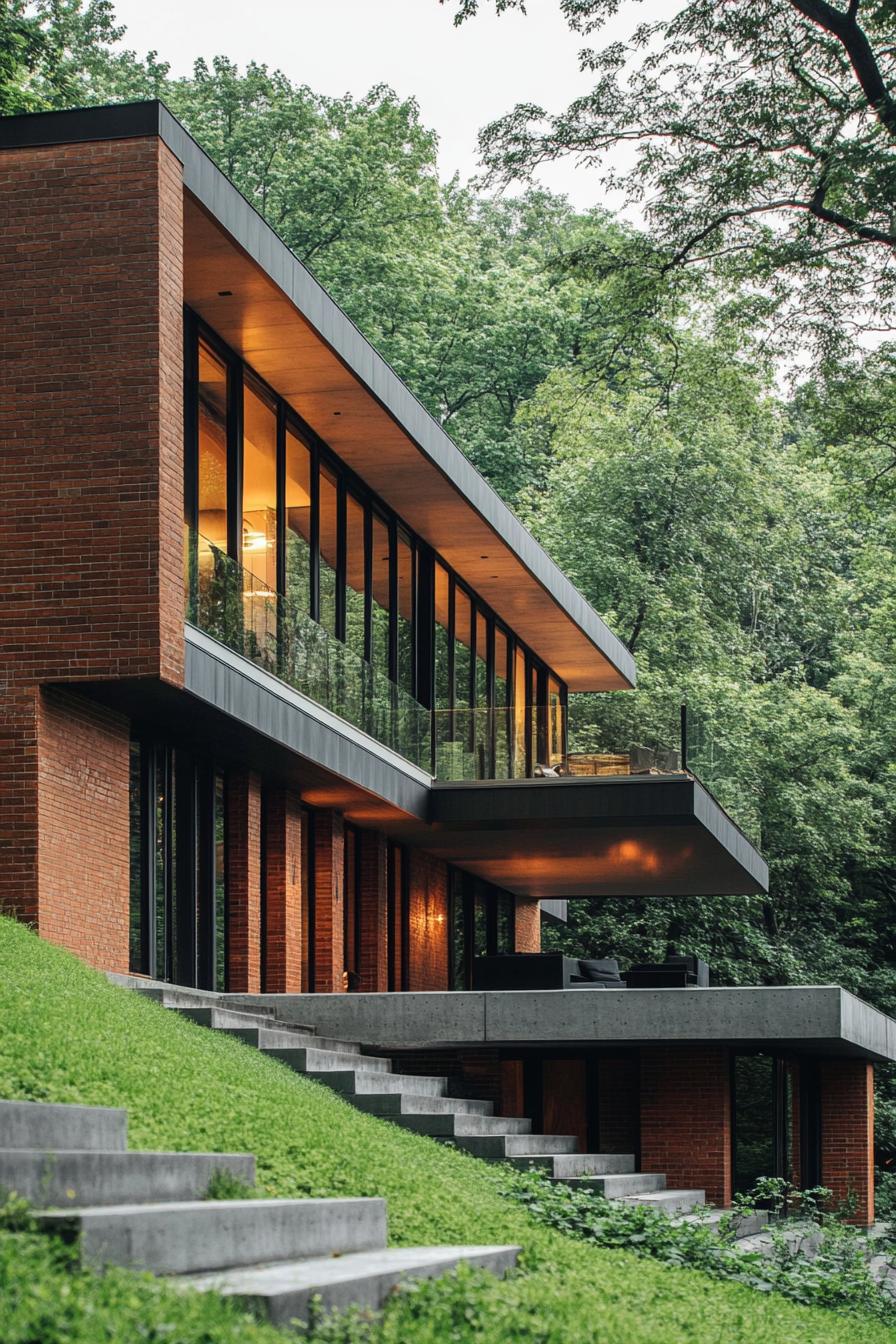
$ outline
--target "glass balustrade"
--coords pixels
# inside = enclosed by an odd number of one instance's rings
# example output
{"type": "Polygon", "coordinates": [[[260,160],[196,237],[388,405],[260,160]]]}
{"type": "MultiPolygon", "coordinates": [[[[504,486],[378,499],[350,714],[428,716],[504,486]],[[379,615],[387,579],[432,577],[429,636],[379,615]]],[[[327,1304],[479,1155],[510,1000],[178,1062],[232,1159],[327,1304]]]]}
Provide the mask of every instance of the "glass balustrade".
{"type": "Polygon", "coordinates": [[[296,602],[273,590],[266,581],[244,568],[206,538],[193,533],[187,541],[186,617],[192,624],[422,768],[429,771],[431,756],[431,721],[429,711],[315,621],[296,602]]]}
{"type": "Polygon", "coordinates": [[[259,575],[244,568],[206,537],[188,532],[186,563],[186,614],[189,622],[443,781],[690,774],[699,779],[752,841],[759,843],[760,826],[754,796],[738,770],[736,757],[712,715],[691,705],[681,711],[679,731],[669,731],[665,741],[619,742],[623,729],[590,721],[567,750],[567,707],[556,700],[545,707],[508,705],[429,710],[308,615],[296,601],[278,593],[259,575]]]}

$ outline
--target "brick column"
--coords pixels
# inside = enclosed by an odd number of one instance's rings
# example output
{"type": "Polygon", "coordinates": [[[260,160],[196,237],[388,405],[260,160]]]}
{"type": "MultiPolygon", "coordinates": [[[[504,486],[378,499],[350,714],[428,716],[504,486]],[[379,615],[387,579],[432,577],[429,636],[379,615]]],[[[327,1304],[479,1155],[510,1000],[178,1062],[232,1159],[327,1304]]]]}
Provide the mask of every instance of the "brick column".
{"type": "Polygon", "coordinates": [[[314,882],[315,888],[315,990],[324,993],[343,992],[344,955],[343,905],[344,893],[344,823],[341,813],[329,810],[316,811],[314,828],[315,848],[314,882]]]}
{"type": "Polygon", "coordinates": [[[276,788],[266,791],[264,812],[265,842],[264,904],[265,926],[262,931],[264,943],[264,991],[270,993],[297,993],[302,991],[301,961],[302,951],[301,829],[302,819],[299,797],[290,789],[276,788]]]}
{"type": "Polygon", "coordinates": [[[448,873],[445,862],[419,851],[409,853],[410,870],[409,891],[409,989],[418,992],[447,990],[449,986],[448,975],[449,961],[448,952],[449,924],[448,873]]]}
{"type": "Polygon", "coordinates": [[[820,1062],[818,1069],[821,1116],[821,1183],[832,1190],[834,1205],[853,1198],[856,1202],[855,1210],[849,1221],[865,1227],[874,1222],[874,1114],[873,1065],[864,1060],[838,1059],[820,1062]]]}
{"type": "Polygon", "coordinates": [[[526,900],[518,898],[516,902],[515,913],[515,952],[541,952],[541,913],[539,901],[526,900]]]}
{"type": "Polygon", "coordinates": [[[249,771],[236,770],[228,772],[226,783],[226,810],[227,832],[226,846],[227,918],[227,987],[230,992],[256,993],[260,991],[261,933],[261,791],[259,775],[249,771]]]}
{"type": "Polygon", "coordinates": [[[388,992],[388,912],[387,889],[387,844],[385,836],[378,832],[361,831],[359,835],[360,851],[360,916],[361,930],[359,992],[388,992]]]}
{"type": "Polygon", "coordinates": [[[725,1048],[695,1046],[646,1047],[641,1050],[641,1094],[640,1098],[641,1170],[666,1173],[669,1188],[703,1188],[708,1202],[723,1207],[730,1206],[732,1191],[730,1056],[725,1048]]]}
{"type": "Polygon", "coordinates": [[[42,685],[144,678],[183,683],[183,385],[182,168],[157,135],[144,138],[6,149],[0,157],[0,401],[9,408],[0,445],[0,510],[8,533],[0,550],[0,665],[0,761],[0,907],[105,969],[127,969],[127,859],[101,857],[100,825],[88,811],[107,769],[114,780],[108,846],[121,840],[123,733],[115,728],[114,764],[108,766],[111,740],[98,712],[74,712],[71,740],[66,743],[59,700],[48,717],[40,705],[42,685]],[[94,735],[102,758],[94,768],[85,734],[94,735]],[[88,905],[102,933],[81,916],[88,905]]]}

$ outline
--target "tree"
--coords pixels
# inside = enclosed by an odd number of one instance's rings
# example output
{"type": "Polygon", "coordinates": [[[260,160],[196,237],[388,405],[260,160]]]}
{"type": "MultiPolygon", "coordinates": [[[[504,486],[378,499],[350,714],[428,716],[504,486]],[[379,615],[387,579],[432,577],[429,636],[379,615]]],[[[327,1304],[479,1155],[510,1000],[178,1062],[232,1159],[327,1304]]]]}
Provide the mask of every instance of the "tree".
{"type": "MultiPolygon", "coordinates": [[[[662,272],[702,268],[729,287],[736,305],[762,321],[770,338],[789,334],[793,346],[811,336],[819,350],[829,351],[845,336],[892,324],[896,310],[896,54],[893,0],[728,0],[688,0],[674,18],[637,26],[629,40],[582,52],[581,67],[597,76],[593,91],[554,116],[525,103],[482,131],[482,151],[494,179],[529,178],[539,164],[568,154],[605,167],[608,183],[642,206],[660,248],[656,262],[662,272]],[[630,170],[613,170],[614,151],[628,145],[636,157],[630,170]]],[[[571,28],[589,37],[620,10],[620,0],[559,0],[571,28]]],[[[481,0],[459,0],[456,22],[476,14],[481,0]]],[[[495,0],[497,11],[525,7],[524,0],[495,0]]]]}

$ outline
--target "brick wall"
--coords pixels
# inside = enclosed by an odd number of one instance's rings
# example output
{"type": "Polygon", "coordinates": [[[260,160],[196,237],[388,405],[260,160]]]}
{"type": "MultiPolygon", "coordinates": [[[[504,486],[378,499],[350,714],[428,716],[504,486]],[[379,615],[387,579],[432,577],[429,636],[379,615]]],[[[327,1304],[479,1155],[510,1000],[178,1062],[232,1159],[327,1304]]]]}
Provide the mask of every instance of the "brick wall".
{"type": "Polygon", "coordinates": [[[423,852],[413,851],[409,854],[410,869],[409,906],[409,990],[418,992],[447,990],[449,966],[448,944],[449,936],[448,870],[445,863],[423,852]]]}
{"type": "Polygon", "coordinates": [[[358,831],[360,878],[359,888],[361,940],[359,966],[359,992],[388,992],[388,912],[387,889],[387,843],[384,834],[373,831],[358,831]]]}
{"type": "Polygon", "coordinates": [[[728,1051],[724,1048],[692,1046],[646,1047],[641,1049],[641,1169],[646,1172],[665,1172],[669,1188],[704,1188],[708,1202],[722,1206],[730,1206],[732,1189],[730,1065],[728,1051]]]}
{"type": "Polygon", "coordinates": [[[227,987],[230,992],[256,993],[261,989],[261,785],[259,776],[251,771],[229,770],[226,777],[226,867],[228,925],[226,942],[227,954],[227,987]]]}
{"type": "Polygon", "coordinates": [[[541,952],[541,910],[538,902],[521,899],[517,899],[515,910],[515,952],[541,952]]]}
{"type": "Polygon", "coordinates": [[[874,1112],[873,1065],[865,1061],[853,1059],[823,1060],[818,1067],[821,1114],[821,1183],[832,1190],[834,1204],[853,1199],[855,1210],[849,1221],[868,1226],[874,1221],[874,1112]]]}
{"type": "Polygon", "coordinates": [[[41,895],[36,928],[43,937],[63,946],[96,967],[127,973],[129,957],[129,724],[122,715],[62,690],[49,690],[40,697],[38,717],[38,863],[41,895]]]}
{"type": "MultiPolygon", "coordinates": [[[[3,594],[0,656],[0,908],[39,923],[44,894],[38,864],[38,850],[59,848],[63,837],[38,833],[41,717],[38,686],[50,682],[147,676],[182,682],[182,189],[180,164],[156,137],[121,141],[0,152],[0,410],[6,430],[0,452],[0,590],[3,594]]],[[[77,852],[81,836],[65,829],[68,852],[77,852]]],[[[44,828],[58,825],[54,811],[44,809],[44,828]]]]}
{"type": "Polygon", "coordinates": [[[263,875],[264,885],[264,979],[263,990],[270,993],[296,993],[302,991],[302,817],[299,797],[293,790],[273,786],[265,791],[263,811],[265,871],[263,875]]]}
{"type": "Polygon", "coordinates": [[[331,810],[320,810],[315,813],[314,835],[315,839],[315,988],[317,992],[328,993],[343,991],[344,954],[343,898],[344,884],[344,826],[342,814],[331,810]]]}

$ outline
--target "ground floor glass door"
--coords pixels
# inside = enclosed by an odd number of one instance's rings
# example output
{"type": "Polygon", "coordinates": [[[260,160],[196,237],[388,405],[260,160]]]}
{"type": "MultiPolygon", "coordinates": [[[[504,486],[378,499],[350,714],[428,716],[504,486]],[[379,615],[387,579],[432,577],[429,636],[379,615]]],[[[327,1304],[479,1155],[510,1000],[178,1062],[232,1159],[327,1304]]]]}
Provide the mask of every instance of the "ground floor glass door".
{"type": "Polygon", "coordinates": [[[226,990],[226,916],[224,780],[212,764],[170,744],[141,736],[130,742],[130,968],[133,972],[179,984],[219,990],[226,990]]]}
{"type": "Polygon", "coordinates": [[[795,1152],[798,1140],[794,1133],[795,1096],[793,1071],[784,1058],[769,1053],[734,1054],[732,1061],[732,1114],[733,1188],[736,1193],[748,1194],[764,1176],[792,1180],[799,1175],[795,1170],[795,1152]]]}

